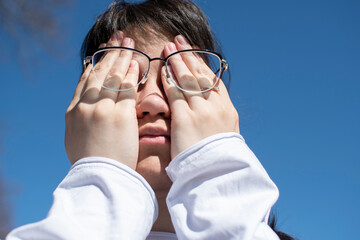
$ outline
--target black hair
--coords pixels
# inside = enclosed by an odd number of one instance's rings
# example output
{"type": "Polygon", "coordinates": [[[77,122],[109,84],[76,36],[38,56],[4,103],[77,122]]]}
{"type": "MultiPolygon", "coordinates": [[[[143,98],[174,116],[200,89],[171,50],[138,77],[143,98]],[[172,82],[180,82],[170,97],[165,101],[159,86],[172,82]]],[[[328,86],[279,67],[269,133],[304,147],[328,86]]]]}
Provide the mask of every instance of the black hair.
{"type": "Polygon", "coordinates": [[[98,17],[96,22],[85,38],[81,50],[81,55],[82,59],[87,56],[91,56],[98,48],[101,43],[106,43],[114,32],[118,30],[124,31],[128,35],[135,31],[144,35],[149,34],[151,29],[151,34],[158,34],[158,36],[164,36],[169,38],[173,38],[177,35],[181,34],[187,39],[192,46],[197,46],[198,48],[216,51],[222,53],[221,49],[213,35],[206,17],[202,10],[190,0],[150,0],[139,3],[129,3],[124,0],[115,0],[103,14],[98,17]]]}

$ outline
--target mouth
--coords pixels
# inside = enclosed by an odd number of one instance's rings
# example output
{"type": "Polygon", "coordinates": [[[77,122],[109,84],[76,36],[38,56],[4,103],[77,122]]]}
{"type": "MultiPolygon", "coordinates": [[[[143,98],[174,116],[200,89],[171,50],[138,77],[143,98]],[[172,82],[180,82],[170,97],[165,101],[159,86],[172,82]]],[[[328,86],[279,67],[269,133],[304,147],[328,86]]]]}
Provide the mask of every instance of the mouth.
{"type": "Polygon", "coordinates": [[[139,143],[142,144],[162,145],[170,142],[170,135],[166,129],[159,127],[145,127],[140,129],[139,130],[139,143]]]}

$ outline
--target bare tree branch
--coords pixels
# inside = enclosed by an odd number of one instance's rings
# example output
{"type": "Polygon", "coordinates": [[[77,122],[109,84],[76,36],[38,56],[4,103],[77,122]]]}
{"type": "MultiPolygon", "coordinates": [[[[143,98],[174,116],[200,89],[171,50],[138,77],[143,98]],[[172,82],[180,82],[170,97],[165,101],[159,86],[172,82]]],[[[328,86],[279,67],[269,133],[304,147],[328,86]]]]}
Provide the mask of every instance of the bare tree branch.
{"type": "MultiPolygon", "coordinates": [[[[73,0],[0,0],[0,61],[17,61],[22,68],[28,69],[40,58],[36,51],[36,47],[44,50],[48,54],[57,56],[60,50],[55,43],[61,42],[64,30],[61,24],[61,19],[59,14],[59,10],[69,8],[73,0]]],[[[0,238],[4,238],[12,227],[13,220],[9,196],[11,194],[1,175],[1,165],[0,168],[0,238]]],[[[1,153],[2,141],[4,137],[4,125],[0,118],[0,155],[1,153]]]]}
{"type": "Polygon", "coordinates": [[[55,56],[61,55],[61,51],[56,44],[60,43],[63,39],[65,29],[62,25],[60,14],[61,10],[64,10],[71,6],[73,0],[10,0],[0,0],[0,35],[2,35],[0,42],[0,50],[7,53],[5,58],[3,57],[2,61],[11,60],[15,57],[16,61],[20,62],[20,66],[27,67],[27,60],[31,59],[31,64],[39,58],[35,48],[43,49],[48,54],[55,56]]]}

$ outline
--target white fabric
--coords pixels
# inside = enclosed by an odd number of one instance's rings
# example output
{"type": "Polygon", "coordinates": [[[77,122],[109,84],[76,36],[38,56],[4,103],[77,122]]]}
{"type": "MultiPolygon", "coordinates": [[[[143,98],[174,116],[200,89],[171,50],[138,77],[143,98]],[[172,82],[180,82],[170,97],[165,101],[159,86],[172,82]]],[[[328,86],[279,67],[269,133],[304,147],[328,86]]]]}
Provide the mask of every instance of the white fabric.
{"type": "Polygon", "coordinates": [[[158,208],[154,192],[144,178],[133,170],[120,163],[110,159],[99,157],[84,158],[78,161],[71,169],[66,177],[54,192],[54,202],[47,217],[42,221],[17,228],[8,235],[7,240],[28,239],[132,239],[164,240],[181,239],[228,239],[257,240],[264,239],[268,240],[279,239],[267,224],[267,220],[271,208],[278,198],[278,190],[241,136],[235,133],[224,133],[212,136],[201,141],[178,155],[170,164],[166,170],[173,183],[167,199],[168,206],[176,234],[156,232],[150,232],[151,228],[157,217],[158,208]]]}
{"type": "Polygon", "coordinates": [[[207,138],[178,155],[168,166],[167,172],[173,183],[167,198],[167,203],[177,235],[179,239],[239,239],[243,240],[266,239],[279,239],[267,224],[268,217],[271,208],[278,198],[278,190],[241,136],[234,133],[224,133],[207,138]]]}
{"type": "Polygon", "coordinates": [[[26,225],[14,230],[6,239],[32,239],[37,240],[64,239],[68,240],[97,239],[143,239],[150,231],[153,223],[157,217],[157,204],[154,192],[144,178],[130,168],[113,160],[104,158],[91,157],[80,160],[74,164],[69,173],[56,189],[54,193],[54,201],[47,217],[43,220],[34,224],[26,225]]]}
{"type": "Polygon", "coordinates": [[[157,232],[153,231],[147,236],[146,240],[176,240],[178,239],[176,235],[177,234],[165,232],[157,232]]]}

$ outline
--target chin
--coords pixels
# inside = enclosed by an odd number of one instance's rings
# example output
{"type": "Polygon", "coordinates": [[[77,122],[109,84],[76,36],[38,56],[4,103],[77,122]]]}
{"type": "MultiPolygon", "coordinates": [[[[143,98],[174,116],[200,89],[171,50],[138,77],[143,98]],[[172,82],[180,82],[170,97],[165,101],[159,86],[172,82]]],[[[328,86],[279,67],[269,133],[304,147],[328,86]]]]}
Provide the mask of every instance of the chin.
{"type": "Polygon", "coordinates": [[[170,152],[170,144],[166,144],[159,146],[144,145],[140,144],[139,149],[139,157],[137,166],[136,170],[139,174],[143,176],[150,185],[154,191],[156,195],[163,193],[167,193],[170,188],[172,183],[167,174],[165,169],[171,161],[170,152]]]}

